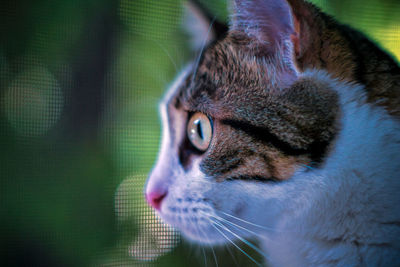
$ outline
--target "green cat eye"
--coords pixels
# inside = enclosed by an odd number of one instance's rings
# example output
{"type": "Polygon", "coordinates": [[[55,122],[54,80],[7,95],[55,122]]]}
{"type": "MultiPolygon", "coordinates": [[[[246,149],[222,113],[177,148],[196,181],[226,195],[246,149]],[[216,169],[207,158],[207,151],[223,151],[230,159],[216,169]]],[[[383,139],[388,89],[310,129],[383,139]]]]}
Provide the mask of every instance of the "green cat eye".
{"type": "Polygon", "coordinates": [[[187,126],[187,135],[189,139],[193,145],[195,147],[201,151],[207,150],[210,144],[212,136],[212,127],[210,119],[203,113],[198,112],[193,114],[190,119],[187,126]]]}

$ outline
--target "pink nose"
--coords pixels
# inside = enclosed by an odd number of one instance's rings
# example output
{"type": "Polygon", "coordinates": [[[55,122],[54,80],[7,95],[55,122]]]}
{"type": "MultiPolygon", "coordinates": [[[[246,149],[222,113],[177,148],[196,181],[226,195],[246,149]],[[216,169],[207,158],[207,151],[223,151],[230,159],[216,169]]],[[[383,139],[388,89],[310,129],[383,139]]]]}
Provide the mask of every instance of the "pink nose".
{"type": "Polygon", "coordinates": [[[145,197],[147,201],[151,206],[157,210],[160,210],[161,205],[162,201],[165,197],[167,195],[167,191],[153,191],[147,194],[147,192],[145,196],[145,197]]]}

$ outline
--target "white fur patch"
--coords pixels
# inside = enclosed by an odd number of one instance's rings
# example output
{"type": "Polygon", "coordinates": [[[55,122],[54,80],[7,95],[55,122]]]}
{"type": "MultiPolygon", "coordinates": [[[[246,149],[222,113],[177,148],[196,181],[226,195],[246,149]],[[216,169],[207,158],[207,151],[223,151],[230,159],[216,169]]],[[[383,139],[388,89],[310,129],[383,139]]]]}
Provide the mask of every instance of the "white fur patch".
{"type": "MultiPolygon", "coordinates": [[[[178,165],[177,156],[176,150],[174,153],[173,146],[174,142],[173,141],[170,134],[171,128],[174,125],[169,125],[167,106],[170,100],[174,97],[186,76],[187,76],[192,66],[188,65],[177,77],[168,90],[162,100],[159,106],[159,112],[161,117],[162,123],[162,137],[161,146],[156,166],[154,167],[150,176],[147,181],[145,188],[146,192],[148,193],[154,190],[155,187],[164,186],[166,189],[171,182],[172,177],[166,172],[168,165],[178,165]]],[[[180,117],[177,117],[177,123],[180,124],[184,123],[180,117]]],[[[182,138],[180,135],[178,138],[182,138]]]]}
{"type": "Polygon", "coordinates": [[[298,173],[288,181],[283,197],[287,203],[276,234],[266,234],[269,238],[268,242],[264,242],[263,246],[271,257],[271,265],[276,266],[392,266],[400,265],[400,206],[400,124],[383,109],[366,103],[366,99],[361,86],[345,84],[331,80],[325,73],[309,71],[304,76],[316,76],[332,85],[339,94],[342,115],[340,131],[332,151],[321,169],[298,173]]]}
{"type": "Polygon", "coordinates": [[[194,161],[189,170],[183,170],[178,161],[178,145],[184,136],[186,119],[170,110],[175,125],[168,125],[167,110],[166,104],[173,96],[189,70],[185,71],[176,81],[167,94],[161,107],[161,112],[163,123],[163,140],[160,156],[147,185],[147,191],[156,186],[164,186],[168,188],[168,193],[161,206],[160,215],[165,221],[181,231],[187,238],[208,244],[228,243],[255,236],[262,242],[263,253],[271,266],[387,266],[400,265],[400,152],[400,124],[382,108],[367,104],[362,86],[343,83],[332,79],[325,72],[311,71],[306,72],[301,76],[317,78],[327,83],[338,92],[341,112],[340,129],[332,148],[322,166],[317,169],[300,169],[290,179],[276,183],[266,183],[254,181],[226,181],[218,183],[201,172],[199,167],[201,159],[194,161]],[[177,130],[172,141],[169,131],[177,130]]]}

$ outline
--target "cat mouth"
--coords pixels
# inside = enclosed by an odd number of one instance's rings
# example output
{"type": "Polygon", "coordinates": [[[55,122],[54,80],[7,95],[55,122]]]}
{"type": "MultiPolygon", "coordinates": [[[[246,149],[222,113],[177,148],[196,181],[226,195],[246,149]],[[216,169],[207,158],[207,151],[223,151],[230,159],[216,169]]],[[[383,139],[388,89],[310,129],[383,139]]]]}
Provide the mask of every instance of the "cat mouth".
{"type": "Polygon", "coordinates": [[[174,228],[179,230],[186,239],[202,244],[209,245],[218,245],[225,244],[233,240],[242,239],[240,231],[239,232],[241,226],[232,222],[221,216],[218,216],[213,209],[204,207],[193,207],[187,208],[173,206],[169,207],[165,207],[160,211],[160,215],[164,221],[174,228]]]}
{"type": "Polygon", "coordinates": [[[181,232],[183,236],[192,241],[204,244],[217,244],[226,243],[226,238],[223,233],[223,225],[216,220],[217,216],[213,213],[211,208],[201,206],[199,207],[185,207],[169,206],[171,207],[164,206],[159,213],[164,221],[181,232]]]}
{"type": "Polygon", "coordinates": [[[219,223],[214,221],[210,218],[200,217],[184,217],[178,216],[172,220],[174,221],[171,226],[179,228],[179,229],[183,236],[192,241],[197,242],[203,244],[209,244],[214,245],[224,243],[226,243],[226,237],[230,233],[224,233],[224,231],[219,223]]]}

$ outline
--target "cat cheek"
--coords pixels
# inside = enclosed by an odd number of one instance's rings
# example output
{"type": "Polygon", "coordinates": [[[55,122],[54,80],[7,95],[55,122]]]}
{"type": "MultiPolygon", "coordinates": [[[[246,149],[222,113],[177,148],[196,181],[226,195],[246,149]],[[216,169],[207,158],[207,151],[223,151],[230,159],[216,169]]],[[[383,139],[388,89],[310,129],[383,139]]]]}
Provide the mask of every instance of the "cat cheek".
{"type": "Polygon", "coordinates": [[[244,212],[245,212],[246,208],[247,205],[244,203],[239,203],[234,207],[233,211],[233,215],[239,217],[243,216],[244,212]]]}

